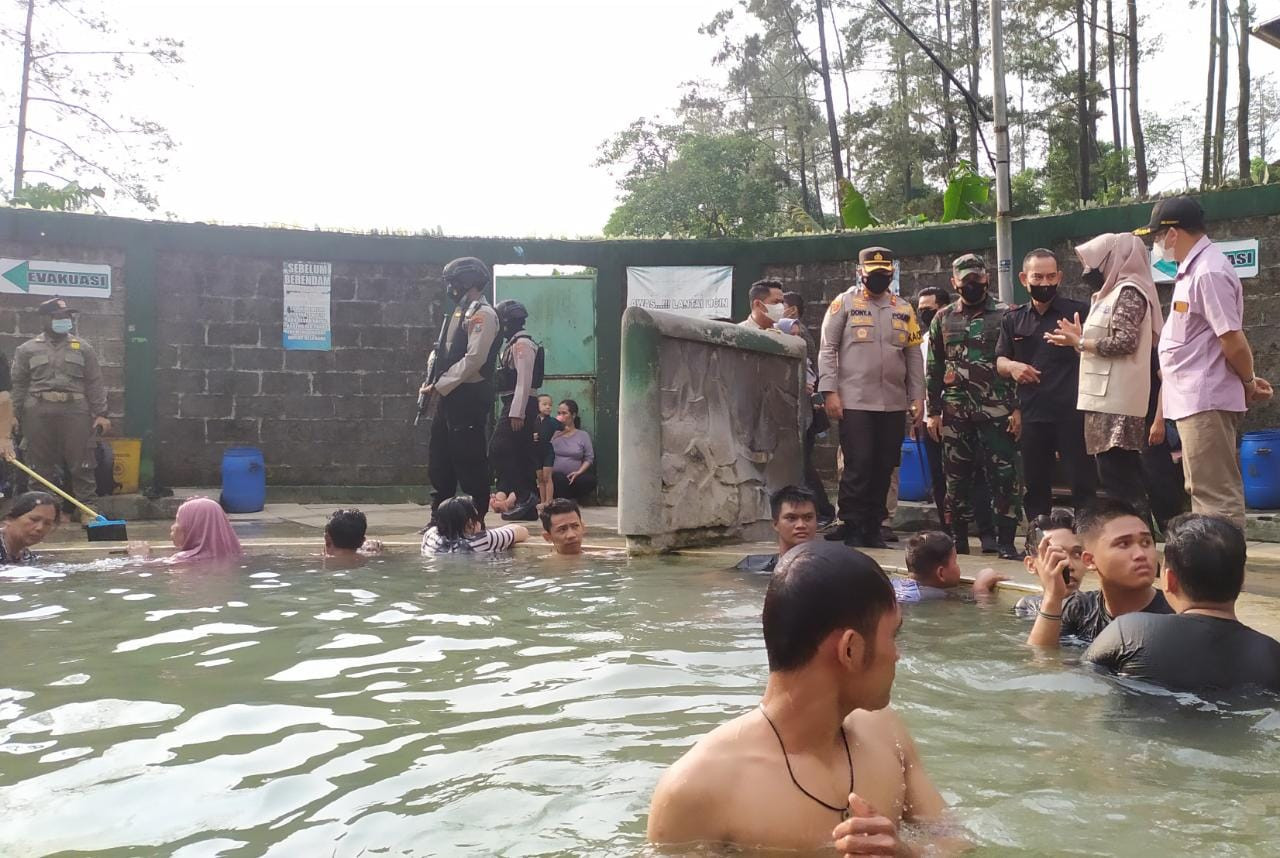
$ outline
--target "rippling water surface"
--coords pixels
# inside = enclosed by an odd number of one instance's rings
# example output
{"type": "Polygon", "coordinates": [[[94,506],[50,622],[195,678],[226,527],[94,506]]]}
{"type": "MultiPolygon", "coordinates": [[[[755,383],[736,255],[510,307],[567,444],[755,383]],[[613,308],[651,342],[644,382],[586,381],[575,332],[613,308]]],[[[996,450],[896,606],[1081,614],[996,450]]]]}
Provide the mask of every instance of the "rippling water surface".
{"type": "MultiPolygon", "coordinates": [[[[180,572],[107,563],[44,572],[0,569],[0,855],[19,856],[62,853],[130,856],[641,855],[649,794],[662,769],[708,728],[754,705],[767,673],[758,625],[765,580],[715,570],[691,560],[594,559],[566,567],[526,558],[475,562],[390,557],[353,571],[325,570],[309,557],[256,558],[246,568],[180,572]]],[[[1218,706],[1189,696],[1154,695],[1120,687],[1058,659],[1036,661],[1019,645],[1026,628],[1003,605],[931,604],[908,615],[894,700],[913,730],[932,775],[985,854],[1274,855],[1280,850],[1280,719],[1271,700],[1218,706]]]]}

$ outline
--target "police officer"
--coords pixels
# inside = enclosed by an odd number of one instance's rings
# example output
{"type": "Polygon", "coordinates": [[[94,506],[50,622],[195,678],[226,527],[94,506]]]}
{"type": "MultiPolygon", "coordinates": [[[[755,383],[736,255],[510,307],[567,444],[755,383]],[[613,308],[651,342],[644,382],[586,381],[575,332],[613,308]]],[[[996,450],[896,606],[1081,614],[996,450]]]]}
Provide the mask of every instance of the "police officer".
{"type": "Polygon", "coordinates": [[[497,315],[484,296],[491,284],[490,269],[478,258],[464,257],[449,262],[442,271],[447,295],[455,302],[455,310],[444,321],[420,394],[428,399],[437,395],[441,398],[431,425],[428,472],[432,487],[432,511],[461,490],[472,497],[481,514],[488,510],[489,474],[486,453],[486,418],[493,402],[493,377],[496,358],[501,345],[497,315]]]}
{"type": "Polygon", "coordinates": [[[96,490],[94,432],[109,433],[111,424],[107,417],[107,398],[98,357],[90,344],[74,334],[74,312],[62,298],[53,298],[41,304],[38,311],[43,318],[43,333],[16,348],[12,373],[13,401],[23,439],[25,458],[32,469],[49,479],[58,480],[61,467],[65,464],[71,478],[72,493],[81,500],[91,498],[96,490]]]}
{"type": "Polygon", "coordinates": [[[999,556],[1007,560],[1020,557],[1013,545],[1021,508],[1015,459],[1019,417],[1014,384],[996,373],[997,347],[1002,321],[1009,307],[988,295],[989,274],[985,261],[976,254],[965,254],[952,262],[952,282],[961,297],[938,312],[929,331],[930,350],[927,362],[928,428],[930,435],[943,443],[943,466],[947,487],[946,500],[947,516],[959,553],[968,554],[968,526],[974,515],[971,502],[976,469],[984,469],[994,508],[999,556]]]}
{"type": "Polygon", "coordinates": [[[494,307],[500,326],[501,339],[505,344],[499,357],[495,380],[501,403],[500,415],[490,445],[490,455],[496,472],[498,489],[516,496],[516,505],[501,517],[507,521],[536,520],[539,499],[536,472],[540,464],[535,459],[534,433],[540,416],[536,392],[540,382],[540,348],[524,328],[529,313],[523,304],[514,300],[504,300],[494,307]]]}
{"type": "Polygon", "coordinates": [[[885,247],[870,247],[859,252],[859,284],[832,300],[820,334],[818,391],[824,395],[828,418],[840,421],[840,445],[845,465],[839,486],[838,515],[843,524],[826,537],[857,547],[887,548],[880,532],[891,475],[899,460],[908,414],[917,422],[922,412],[923,368],[919,347],[921,334],[912,305],[889,292],[894,276],[894,254],[885,247]]]}

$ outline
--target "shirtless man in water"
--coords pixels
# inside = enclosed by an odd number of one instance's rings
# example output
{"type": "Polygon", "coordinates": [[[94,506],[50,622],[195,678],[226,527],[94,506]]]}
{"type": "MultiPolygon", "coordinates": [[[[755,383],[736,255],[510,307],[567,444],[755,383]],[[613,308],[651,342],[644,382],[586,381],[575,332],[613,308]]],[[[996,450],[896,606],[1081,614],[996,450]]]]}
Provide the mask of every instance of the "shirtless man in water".
{"type": "Polygon", "coordinates": [[[838,544],[810,540],[781,558],[770,582],[763,609],[763,630],[771,673],[760,706],[707,734],[663,775],[653,795],[648,824],[648,840],[664,844],[706,842],[775,849],[806,850],[834,846],[845,854],[914,855],[898,833],[901,822],[934,822],[942,817],[946,805],[923,769],[916,747],[904,724],[888,707],[898,656],[895,637],[902,620],[892,586],[874,559],[838,544]]]}

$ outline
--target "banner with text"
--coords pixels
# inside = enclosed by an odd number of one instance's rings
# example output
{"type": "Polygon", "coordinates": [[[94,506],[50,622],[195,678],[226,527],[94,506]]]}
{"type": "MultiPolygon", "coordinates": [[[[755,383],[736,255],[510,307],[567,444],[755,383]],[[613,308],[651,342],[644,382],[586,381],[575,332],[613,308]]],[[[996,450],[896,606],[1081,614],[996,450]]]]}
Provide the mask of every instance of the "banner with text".
{"type": "MultiPolygon", "coordinates": [[[[1213,242],[1224,254],[1232,265],[1238,277],[1244,279],[1257,277],[1259,273],[1259,239],[1247,239],[1245,240],[1229,240],[1213,242]]],[[[1176,278],[1178,267],[1176,263],[1156,259],[1154,254],[1151,259],[1151,271],[1154,281],[1158,283],[1173,282],[1176,278]]]]}
{"type": "Polygon", "coordinates": [[[330,307],[332,264],[327,262],[287,261],[283,267],[283,348],[295,350],[330,350],[332,343],[330,307]]]}
{"type": "Polygon", "coordinates": [[[732,266],[661,266],[657,267],[627,267],[627,305],[668,312],[704,319],[731,318],[732,284],[732,266]]]}
{"type": "Polygon", "coordinates": [[[0,259],[0,293],[25,294],[71,298],[92,298],[105,299],[111,297],[111,266],[103,264],[90,264],[35,260],[4,259],[0,259]]]}

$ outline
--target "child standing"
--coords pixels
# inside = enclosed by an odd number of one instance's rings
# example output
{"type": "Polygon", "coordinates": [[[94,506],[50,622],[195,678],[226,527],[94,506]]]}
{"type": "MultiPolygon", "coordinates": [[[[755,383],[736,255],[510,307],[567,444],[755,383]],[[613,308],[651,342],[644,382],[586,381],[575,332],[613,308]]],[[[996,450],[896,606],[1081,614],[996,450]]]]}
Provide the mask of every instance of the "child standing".
{"type": "Polygon", "coordinates": [[[553,400],[549,394],[543,394],[538,397],[539,422],[535,430],[535,440],[537,447],[537,456],[540,466],[537,472],[540,500],[539,510],[553,499],[552,470],[555,458],[554,448],[551,443],[552,436],[563,427],[552,414],[553,400]]]}

